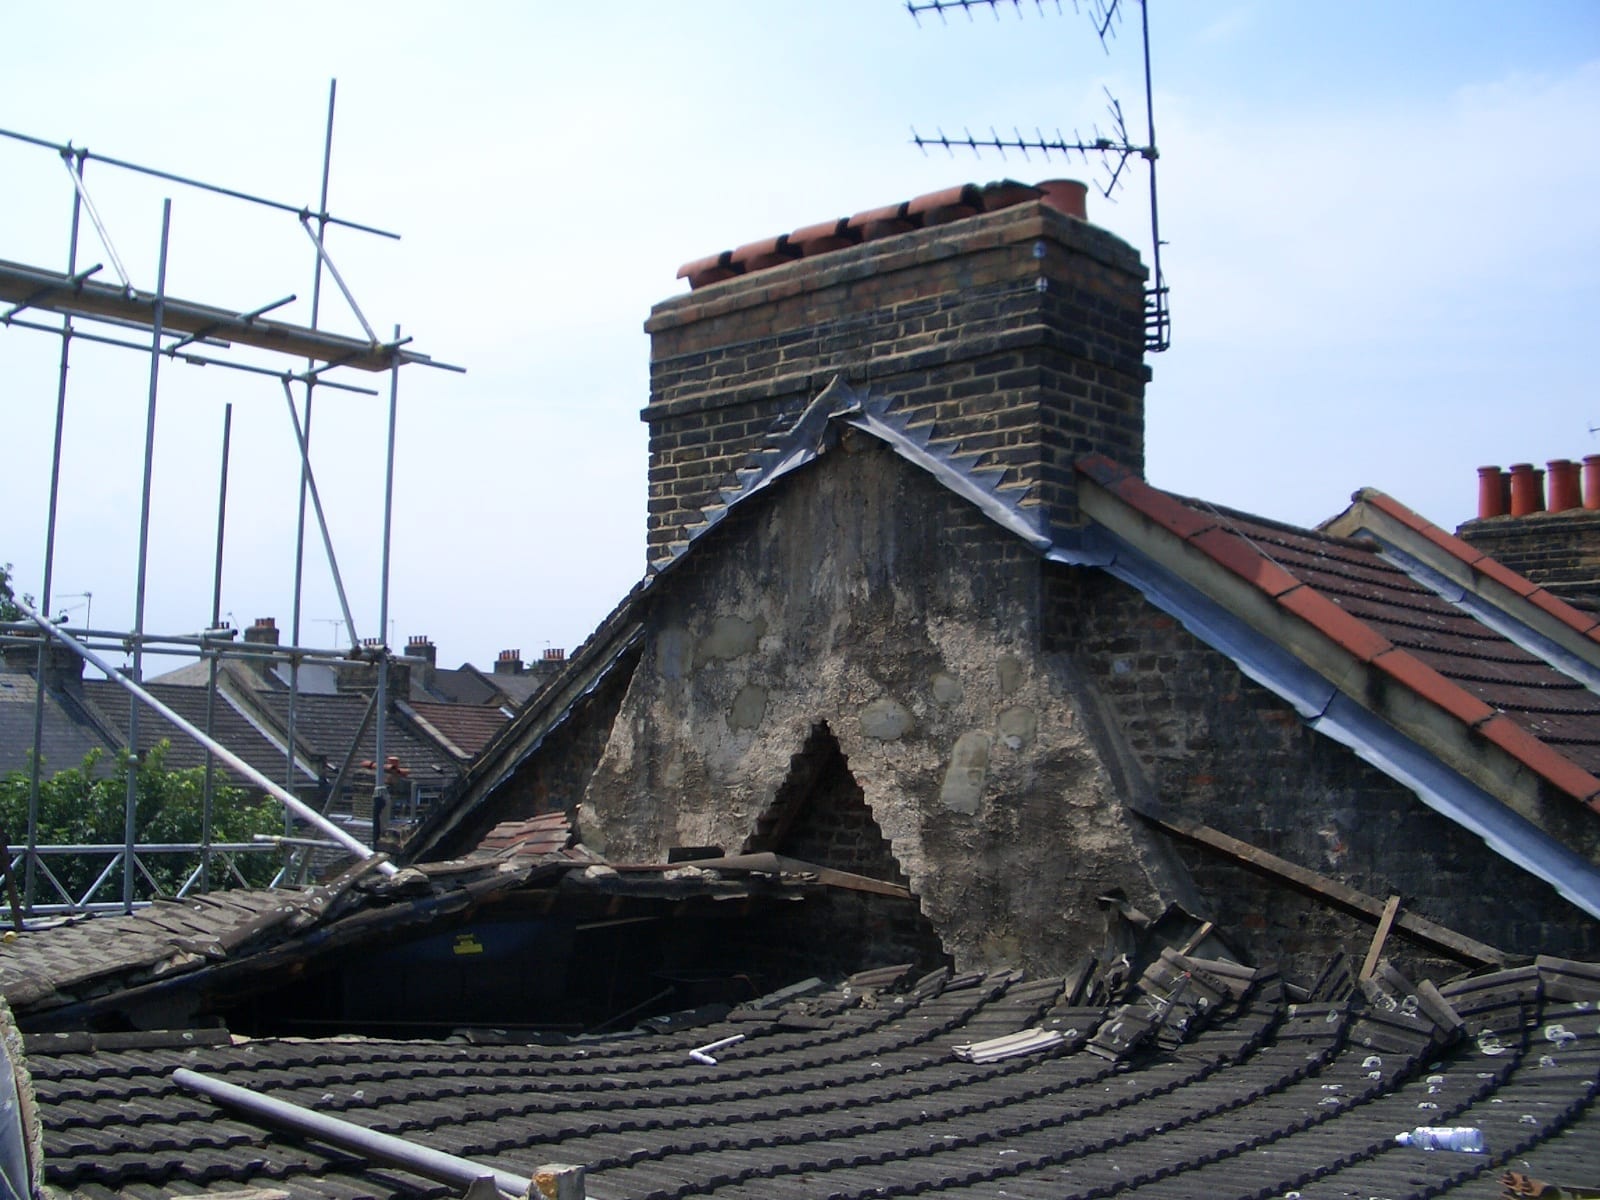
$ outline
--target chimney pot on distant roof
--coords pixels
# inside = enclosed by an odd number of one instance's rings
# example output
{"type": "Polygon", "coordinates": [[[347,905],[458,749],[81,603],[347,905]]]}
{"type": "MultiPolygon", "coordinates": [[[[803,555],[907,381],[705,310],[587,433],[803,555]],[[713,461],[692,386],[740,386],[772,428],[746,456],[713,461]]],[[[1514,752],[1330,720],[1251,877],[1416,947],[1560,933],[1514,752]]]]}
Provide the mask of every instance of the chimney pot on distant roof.
{"type": "Polygon", "coordinates": [[[1510,466],[1510,515],[1515,516],[1525,516],[1544,510],[1541,472],[1537,472],[1531,463],[1517,463],[1510,466]]]}
{"type": "Polygon", "coordinates": [[[543,653],[544,660],[557,662],[565,660],[565,652],[564,648],[547,648],[543,653]]]}
{"type": "Polygon", "coordinates": [[[264,618],[256,618],[253,624],[244,630],[243,639],[245,643],[279,645],[279,634],[273,616],[264,618]]]}
{"type": "Polygon", "coordinates": [[[524,668],[520,649],[507,649],[500,652],[492,672],[498,675],[522,675],[524,668]]]}
{"type": "Polygon", "coordinates": [[[1582,500],[1578,464],[1572,460],[1558,459],[1548,461],[1548,511],[1559,512],[1582,507],[1582,500]]]}
{"type": "Polygon", "coordinates": [[[1498,466],[1485,466],[1478,468],[1479,484],[1478,515],[1479,519],[1486,519],[1505,515],[1506,509],[1503,473],[1498,466]]]}
{"type": "Polygon", "coordinates": [[[421,659],[431,665],[436,665],[436,647],[426,635],[411,635],[408,639],[406,653],[406,657],[421,659]]]}
{"type": "Polygon", "coordinates": [[[1588,455],[1583,460],[1582,473],[1584,497],[1584,508],[1591,510],[1600,509],[1600,455],[1588,455]]]}

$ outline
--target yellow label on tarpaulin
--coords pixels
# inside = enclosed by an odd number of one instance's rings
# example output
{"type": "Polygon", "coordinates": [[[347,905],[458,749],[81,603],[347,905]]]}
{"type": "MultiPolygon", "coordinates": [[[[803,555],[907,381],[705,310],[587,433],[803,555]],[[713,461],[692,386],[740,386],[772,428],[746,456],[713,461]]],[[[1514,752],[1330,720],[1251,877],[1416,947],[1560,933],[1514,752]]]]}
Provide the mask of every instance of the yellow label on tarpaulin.
{"type": "Polygon", "coordinates": [[[475,935],[470,933],[456,934],[452,952],[456,955],[475,955],[484,953],[485,949],[482,943],[478,941],[475,935]]]}

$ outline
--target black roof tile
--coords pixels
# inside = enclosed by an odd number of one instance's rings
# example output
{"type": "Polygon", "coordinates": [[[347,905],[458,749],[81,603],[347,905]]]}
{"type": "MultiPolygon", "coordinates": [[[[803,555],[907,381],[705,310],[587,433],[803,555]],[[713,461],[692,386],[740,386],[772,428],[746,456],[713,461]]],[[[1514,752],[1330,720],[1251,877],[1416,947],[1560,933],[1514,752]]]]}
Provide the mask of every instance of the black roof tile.
{"type": "MultiPolygon", "coordinates": [[[[1377,1010],[1360,995],[1347,1004],[1283,1006],[1280,989],[1255,990],[1177,1046],[1116,1063],[1073,1047],[982,1065],[955,1061],[948,1042],[991,1024],[1009,1030],[1052,1004],[1060,981],[989,980],[981,987],[860,1011],[856,1026],[802,1034],[735,1020],[673,1034],[570,1046],[489,1046],[368,1040],[306,1042],[266,1039],[233,1046],[96,1048],[92,1053],[52,1053],[49,1039],[30,1039],[55,1186],[115,1189],[159,1185],[175,1195],[202,1186],[278,1182],[297,1196],[444,1194],[444,1189],[264,1130],[174,1088],[166,1077],[179,1064],[524,1175],[546,1160],[586,1162],[594,1196],[871,1196],[940,1193],[1017,1197],[1080,1194],[1092,1188],[1139,1196],[1302,1194],[1420,1195],[1505,1161],[1496,1147],[1514,1144],[1529,1164],[1571,1172],[1600,1168],[1600,1149],[1569,1133],[1589,1121],[1588,1098],[1600,1080],[1600,1030],[1591,1005],[1544,996],[1538,971],[1502,973],[1443,989],[1468,1021],[1468,1035],[1446,1046],[1431,1021],[1377,1010]],[[1426,1122],[1480,1124],[1492,1143],[1490,1156],[1422,1155],[1393,1145],[1393,1133],[1426,1122]],[[726,1030],[746,1032],[737,1054],[710,1068],[687,1062],[687,1051],[726,1030]],[[1398,1052],[1366,1044],[1376,1033],[1398,1044],[1398,1052]]],[[[1106,1012],[1077,1009],[1069,1019],[1092,1028],[1106,1012]]]]}

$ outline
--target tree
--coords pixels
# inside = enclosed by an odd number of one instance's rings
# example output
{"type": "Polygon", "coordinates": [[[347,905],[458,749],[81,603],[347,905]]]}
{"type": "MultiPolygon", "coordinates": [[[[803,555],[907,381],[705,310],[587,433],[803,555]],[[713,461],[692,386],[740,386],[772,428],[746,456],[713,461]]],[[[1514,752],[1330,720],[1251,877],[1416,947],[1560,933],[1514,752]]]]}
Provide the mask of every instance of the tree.
{"type": "MultiPolygon", "coordinates": [[[[101,771],[102,751],[94,750],[79,764],[40,781],[37,844],[123,844],[129,761],[126,751],[119,751],[111,771],[101,771]]],[[[169,743],[162,741],[149,751],[137,768],[135,828],[139,843],[199,843],[202,835],[204,768],[169,770],[163,765],[169,743]]],[[[254,834],[282,832],[282,815],[276,803],[230,786],[216,786],[213,795],[212,842],[248,842],[254,834]]],[[[0,822],[11,837],[21,839],[27,830],[30,781],[27,771],[14,771],[0,778],[0,822]]],[[[80,898],[105,868],[107,855],[52,856],[44,862],[74,898],[80,898]]],[[[172,896],[194,868],[194,859],[165,853],[141,858],[163,895],[172,896]]],[[[261,886],[269,884],[278,866],[275,855],[242,855],[237,866],[249,884],[261,886]]],[[[148,900],[155,894],[144,876],[135,874],[135,897],[148,900]]],[[[97,900],[121,897],[120,875],[111,890],[103,886],[97,900]]]]}
{"type": "Polygon", "coordinates": [[[15,602],[11,581],[11,563],[0,564],[0,622],[15,622],[25,620],[25,615],[15,602]]]}

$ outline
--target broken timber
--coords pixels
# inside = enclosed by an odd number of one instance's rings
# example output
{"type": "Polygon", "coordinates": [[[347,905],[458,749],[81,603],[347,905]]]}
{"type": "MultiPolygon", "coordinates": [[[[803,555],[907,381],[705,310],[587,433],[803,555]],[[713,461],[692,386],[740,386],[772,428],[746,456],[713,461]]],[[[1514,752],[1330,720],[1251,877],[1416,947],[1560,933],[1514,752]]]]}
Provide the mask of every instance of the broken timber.
{"type": "MultiPolygon", "coordinates": [[[[1284,860],[1258,847],[1199,823],[1173,823],[1141,812],[1146,821],[1174,835],[1219,852],[1253,870],[1281,880],[1343,910],[1383,924],[1389,905],[1384,902],[1328,877],[1284,860]]],[[[1401,911],[1389,913],[1390,925],[1414,940],[1471,965],[1506,966],[1508,958],[1504,952],[1408,912],[1401,911]]],[[[1375,949],[1381,948],[1383,936],[1375,940],[1375,949]]],[[[1381,927],[1380,934],[1386,935],[1389,930],[1381,927]]]]}

